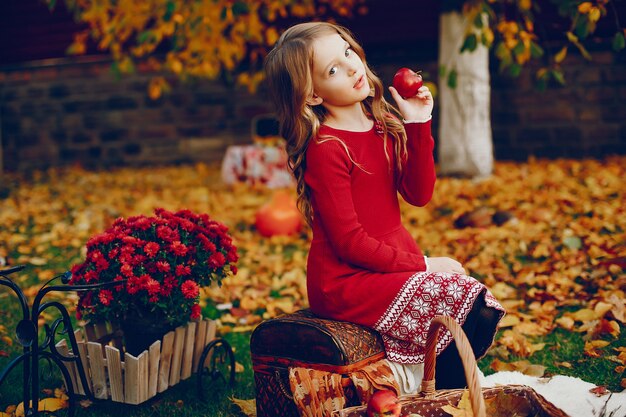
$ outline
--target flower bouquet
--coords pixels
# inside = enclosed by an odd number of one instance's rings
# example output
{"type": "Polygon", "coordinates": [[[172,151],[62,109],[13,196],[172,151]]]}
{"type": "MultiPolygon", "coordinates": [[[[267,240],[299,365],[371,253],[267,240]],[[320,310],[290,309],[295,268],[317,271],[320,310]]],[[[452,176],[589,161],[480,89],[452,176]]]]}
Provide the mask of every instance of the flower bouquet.
{"type": "Polygon", "coordinates": [[[219,285],[224,278],[237,272],[236,263],[238,256],[226,226],[211,219],[205,214],[196,214],[188,210],[182,210],[174,213],[163,209],[156,209],[153,217],[139,216],[118,219],[103,233],[92,237],[87,243],[86,261],[72,267],[72,284],[120,281],[120,285],[110,288],[81,293],[76,312],[77,318],[97,322],[109,322],[119,324],[123,330],[128,352],[139,352],[168,331],[191,320],[200,319],[201,309],[198,303],[200,288],[215,283],[219,285]],[[141,346],[130,347],[130,339],[133,335],[141,346]]]}

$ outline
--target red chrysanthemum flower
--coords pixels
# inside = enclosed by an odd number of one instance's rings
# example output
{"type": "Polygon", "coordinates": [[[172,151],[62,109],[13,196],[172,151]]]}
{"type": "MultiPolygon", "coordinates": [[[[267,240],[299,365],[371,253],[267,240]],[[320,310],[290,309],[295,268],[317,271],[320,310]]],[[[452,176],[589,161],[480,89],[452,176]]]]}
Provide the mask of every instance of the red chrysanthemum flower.
{"type": "Polygon", "coordinates": [[[99,302],[106,306],[109,306],[113,300],[113,294],[110,290],[104,289],[100,291],[98,296],[99,302]]]}
{"type": "Polygon", "coordinates": [[[170,264],[167,262],[164,261],[160,261],[156,263],[156,269],[160,272],[169,272],[171,269],[170,264]]]}
{"type": "Polygon", "coordinates": [[[196,320],[201,318],[201,309],[200,305],[196,304],[194,304],[191,308],[191,312],[190,317],[192,320],[196,320]]]}
{"type": "Polygon", "coordinates": [[[197,319],[202,313],[197,301],[201,287],[220,281],[228,275],[236,273],[237,252],[228,233],[227,227],[213,220],[206,213],[196,214],[187,209],[174,212],[156,208],[154,216],[148,217],[142,215],[116,219],[110,227],[102,233],[92,237],[87,244],[87,254],[85,262],[72,267],[72,284],[90,284],[104,282],[114,282],[118,285],[101,290],[80,292],[76,316],[86,320],[101,321],[111,321],[123,319],[132,311],[177,325],[183,324],[190,318],[197,319]]]}
{"type": "Polygon", "coordinates": [[[175,269],[175,274],[180,277],[185,276],[191,275],[191,269],[189,266],[185,265],[177,265],[175,269]]]}
{"type": "Polygon", "coordinates": [[[133,268],[130,264],[126,263],[125,263],[120,267],[120,271],[124,276],[128,277],[132,277],[134,275],[133,268]]]}
{"type": "Polygon", "coordinates": [[[217,268],[224,266],[226,259],[222,253],[220,252],[216,252],[209,257],[208,262],[209,266],[217,268]]]}
{"type": "Polygon", "coordinates": [[[184,244],[179,241],[175,241],[170,244],[169,249],[176,255],[181,257],[186,255],[188,251],[188,248],[184,244]]]}
{"type": "Polygon", "coordinates": [[[150,296],[154,296],[159,294],[161,290],[161,284],[157,281],[155,279],[149,278],[146,284],[146,289],[148,293],[150,296]]]}
{"type": "Polygon", "coordinates": [[[188,299],[195,299],[199,294],[199,288],[196,282],[195,282],[191,280],[185,280],[181,286],[181,291],[184,297],[188,299]]]}
{"type": "Polygon", "coordinates": [[[172,242],[179,239],[179,235],[177,231],[174,230],[167,226],[161,226],[157,227],[157,237],[167,242],[172,242]]]}
{"type": "Polygon", "coordinates": [[[160,245],[158,243],[154,242],[148,242],[144,247],[144,251],[147,256],[151,258],[152,258],[157,254],[160,249],[160,245]]]}

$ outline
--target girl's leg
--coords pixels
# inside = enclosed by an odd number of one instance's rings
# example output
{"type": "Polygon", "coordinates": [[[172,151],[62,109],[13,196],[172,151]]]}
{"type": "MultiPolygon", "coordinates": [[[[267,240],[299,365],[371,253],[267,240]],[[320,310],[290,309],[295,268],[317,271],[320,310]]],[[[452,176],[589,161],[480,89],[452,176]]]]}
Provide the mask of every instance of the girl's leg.
{"type": "MultiPolygon", "coordinates": [[[[494,309],[486,306],[483,296],[479,296],[475,302],[462,327],[475,353],[481,355],[489,348],[499,319],[499,313],[494,309]]],[[[454,341],[437,357],[435,377],[436,383],[436,389],[443,389],[464,388],[466,385],[466,379],[463,366],[454,341]]]]}

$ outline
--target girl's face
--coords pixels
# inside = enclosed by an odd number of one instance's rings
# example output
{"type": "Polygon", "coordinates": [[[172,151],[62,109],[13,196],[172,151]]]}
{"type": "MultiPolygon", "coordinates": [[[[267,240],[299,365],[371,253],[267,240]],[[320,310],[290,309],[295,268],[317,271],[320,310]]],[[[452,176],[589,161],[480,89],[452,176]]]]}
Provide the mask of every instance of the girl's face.
{"type": "Polygon", "coordinates": [[[321,104],[328,108],[350,106],[363,101],[370,93],[370,88],[365,69],[365,65],[357,54],[339,34],[321,36],[313,42],[313,80],[314,94],[321,100],[321,104]]]}

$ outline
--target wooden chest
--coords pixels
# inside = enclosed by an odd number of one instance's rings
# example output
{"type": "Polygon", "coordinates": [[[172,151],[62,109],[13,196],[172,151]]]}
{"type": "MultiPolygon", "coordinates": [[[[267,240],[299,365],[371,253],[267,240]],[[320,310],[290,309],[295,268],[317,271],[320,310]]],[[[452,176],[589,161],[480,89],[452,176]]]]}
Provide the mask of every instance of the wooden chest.
{"type": "MultiPolygon", "coordinates": [[[[385,357],[384,347],[380,336],[375,330],[352,323],[329,320],[315,317],[310,310],[303,310],[266,321],[259,325],[252,334],[250,345],[256,386],[257,417],[283,416],[288,417],[299,417],[298,411],[292,399],[288,376],[289,367],[305,367],[344,375],[385,357]]],[[[358,405],[358,400],[354,391],[346,387],[346,395],[347,405],[358,405]]]]}

